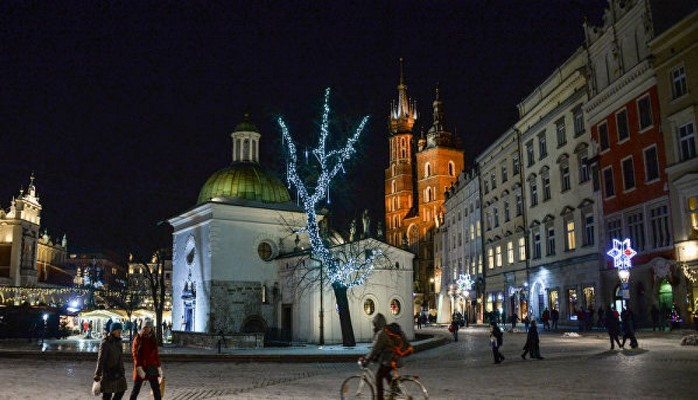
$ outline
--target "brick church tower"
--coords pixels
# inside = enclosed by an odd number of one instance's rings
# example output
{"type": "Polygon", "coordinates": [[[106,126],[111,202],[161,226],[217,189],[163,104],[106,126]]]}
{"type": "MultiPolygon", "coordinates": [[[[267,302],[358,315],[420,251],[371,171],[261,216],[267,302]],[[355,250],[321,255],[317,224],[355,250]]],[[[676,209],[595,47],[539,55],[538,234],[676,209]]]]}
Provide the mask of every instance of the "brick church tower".
{"type": "Polygon", "coordinates": [[[416,254],[414,270],[415,290],[415,301],[424,307],[435,308],[434,277],[434,232],[443,215],[443,206],[446,191],[456,180],[458,175],[464,168],[464,155],[460,139],[444,128],[444,110],[437,86],[433,103],[433,124],[426,133],[422,132],[418,141],[414,138],[413,129],[417,116],[414,102],[408,100],[401,59],[401,69],[397,104],[393,103],[390,118],[390,151],[389,164],[385,171],[386,227],[386,236],[389,243],[399,247],[405,247],[416,254]]]}

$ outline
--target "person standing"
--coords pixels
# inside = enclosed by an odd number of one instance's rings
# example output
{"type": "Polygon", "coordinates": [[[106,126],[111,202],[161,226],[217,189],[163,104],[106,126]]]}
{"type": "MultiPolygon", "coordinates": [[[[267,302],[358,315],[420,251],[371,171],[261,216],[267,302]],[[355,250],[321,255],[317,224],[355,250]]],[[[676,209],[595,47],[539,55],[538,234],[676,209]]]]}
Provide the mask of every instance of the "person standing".
{"type": "Polygon", "coordinates": [[[550,316],[550,312],[546,306],[542,314],[543,326],[544,330],[550,330],[550,326],[549,322],[550,316]]]}
{"type": "Polygon", "coordinates": [[[619,347],[622,348],[618,335],[619,333],[619,322],[615,311],[612,306],[606,312],[605,322],[607,331],[609,336],[612,351],[614,348],[614,344],[618,344],[619,347]]]}
{"type": "Polygon", "coordinates": [[[154,400],[161,400],[159,380],[163,378],[163,373],[159,356],[157,339],[156,339],[153,328],[153,322],[149,317],[144,322],[143,327],[134,339],[132,349],[132,354],[134,366],[134,370],[133,374],[134,384],[129,400],[136,400],[139,394],[142,385],[144,381],[148,381],[151,387],[153,394],[154,400]]]}
{"type": "Polygon", "coordinates": [[[510,318],[511,318],[511,327],[512,331],[514,330],[519,320],[519,318],[516,312],[514,312],[510,318]]]}
{"type": "Polygon", "coordinates": [[[604,310],[602,306],[599,306],[598,312],[598,316],[597,325],[601,328],[605,327],[604,326],[604,317],[605,315],[604,310]]]}
{"type": "Polygon", "coordinates": [[[121,334],[123,327],[120,323],[116,322],[110,325],[110,333],[104,337],[100,343],[97,361],[97,366],[95,371],[94,380],[100,382],[102,397],[103,400],[121,400],[127,388],[127,384],[125,376],[125,371],[122,356],[122,345],[121,334]]]}
{"type": "Polygon", "coordinates": [[[527,314],[524,318],[523,321],[525,327],[525,331],[528,332],[529,330],[529,326],[531,322],[531,320],[527,314]]]}
{"type": "Polygon", "coordinates": [[[623,340],[621,344],[621,348],[623,348],[626,341],[626,339],[630,339],[630,344],[631,348],[637,348],[638,345],[635,333],[634,319],[634,315],[631,310],[629,305],[622,311],[621,315],[623,332],[623,340]]]}
{"type": "Polygon", "coordinates": [[[556,330],[558,329],[559,311],[554,307],[551,312],[552,326],[552,328],[556,330]]]}
{"type": "Polygon", "coordinates": [[[530,357],[538,359],[544,359],[540,354],[539,345],[539,337],[535,320],[531,320],[531,324],[527,335],[527,339],[523,349],[524,351],[520,356],[525,360],[528,353],[532,356],[530,357]]]}
{"type": "Polygon", "coordinates": [[[449,326],[449,330],[453,335],[454,341],[458,343],[458,339],[459,323],[457,323],[455,319],[452,319],[450,324],[449,326]]]}
{"type": "Polygon", "coordinates": [[[499,350],[503,343],[503,334],[496,322],[490,322],[490,343],[492,348],[494,359],[494,364],[500,364],[505,358],[499,350]]]}

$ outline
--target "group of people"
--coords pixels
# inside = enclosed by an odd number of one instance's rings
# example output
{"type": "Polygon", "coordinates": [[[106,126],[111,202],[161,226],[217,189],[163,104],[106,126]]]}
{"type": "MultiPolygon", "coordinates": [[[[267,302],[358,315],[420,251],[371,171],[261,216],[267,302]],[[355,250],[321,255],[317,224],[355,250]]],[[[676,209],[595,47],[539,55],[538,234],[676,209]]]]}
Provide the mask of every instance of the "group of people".
{"type": "MultiPolygon", "coordinates": [[[[542,359],[544,358],[540,355],[539,338],[535,319],[529,319],[527,315],[525,319],[530,321],[530,325],[527,329],[527,338],[521,356],[521,358],[525,360],[526,356],[530,354],[531,358],[542,359]]],[[[495,364],[499,364],[506,359],[500,350],[500,349],[503,344],[503,333],[495,321],[491,321],[490,324],[490,345],[492,349],[495,364]]]]}
{"type": "Polygon", "coordinates": [[[550,311],[546,306],[542,314],[543,330],[551,330],[551,325],[550,323],[552,319],[552,329],[558,330],[559,312],[554,306],[550,311]]]}
{"type": "Polygon", "coordinates": [[[629,338],[631,348],[637,348],[638,344],[635,332],[635,317],[629,305],[621,312],[620,316],[613,306],[606,311],[604,321],[609,337],[611,346],[611,350],[614,350],[616,343],[619,348],[624,348],[626,342],[629,338]],[[622,327],[623,339],[621,344],[619,337],[622,327]]]}
{"type": "MultiPolygon", "coordinates": [[[[103,400],[121,400],[127,389],[127,383],[122,355],[122,342],[121,335],[124,328],[120,322],[111,322],[108,333],[101,341],[98,354],[97,364],[94,376],[94,381],[99,382],[103,400]]],[[[131,400],[137,399],[143,383],[149,382],[155,400],[161,400],[161,393],[160,386],[164,377],[159,356],[157,340],[153,328],[153,323],[151,319],[145,319],[142,327],[133,340],[132,353],[134,368],[132,376],[133,380],[133,386],[130,396],[131,400]]]]}

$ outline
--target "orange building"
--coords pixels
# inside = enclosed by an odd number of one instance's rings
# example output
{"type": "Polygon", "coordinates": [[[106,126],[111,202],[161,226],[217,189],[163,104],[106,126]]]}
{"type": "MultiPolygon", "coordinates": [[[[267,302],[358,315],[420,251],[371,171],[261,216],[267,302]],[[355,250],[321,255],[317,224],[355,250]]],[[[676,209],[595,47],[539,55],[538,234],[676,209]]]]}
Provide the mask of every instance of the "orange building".
{"type": "Polygon", "coordinates": [[[456,180],[458,175],[464,168],[464,155],[460,139],[445,129],[443,103],[439,97],[439,90],[437,86],[433,106],[433,124],[426,133],[422,132],[418,141],[414,139],[413,130],[417,115],[415,103],[408,99],[401,60],[400,82],[398,86],[398,101],[392,105],[390,117],[389,164],[385,171],[386,238],[389,243],[397,247],[405,247],[416,254],[414,272],[415,309],[435,309],[435,299],[434,276],[439,273],[434,269],[434,233],[443,216],[443,206],[446,191],[456,180]]]}

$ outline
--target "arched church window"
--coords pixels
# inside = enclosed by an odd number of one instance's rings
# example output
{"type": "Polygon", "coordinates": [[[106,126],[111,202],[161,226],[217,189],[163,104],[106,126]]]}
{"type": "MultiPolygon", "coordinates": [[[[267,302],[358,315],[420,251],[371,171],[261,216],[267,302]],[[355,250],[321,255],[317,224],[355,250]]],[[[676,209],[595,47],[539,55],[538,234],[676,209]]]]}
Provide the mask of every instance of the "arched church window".
{"type": "Polygon", "coordinates": [[[453,162],[451,161],[449,161],[448,166],[448,172],[449,176],[454,176],[455,174],[455,166],[453,162]]]}
{"type": "Polygon", "coordinates": [[[425,177],[427,177],[431,176],[432,172],[432,168],[430,163],[426,163],[425,165],[425,169],[424,174],[425,172],[425,177]]]}

